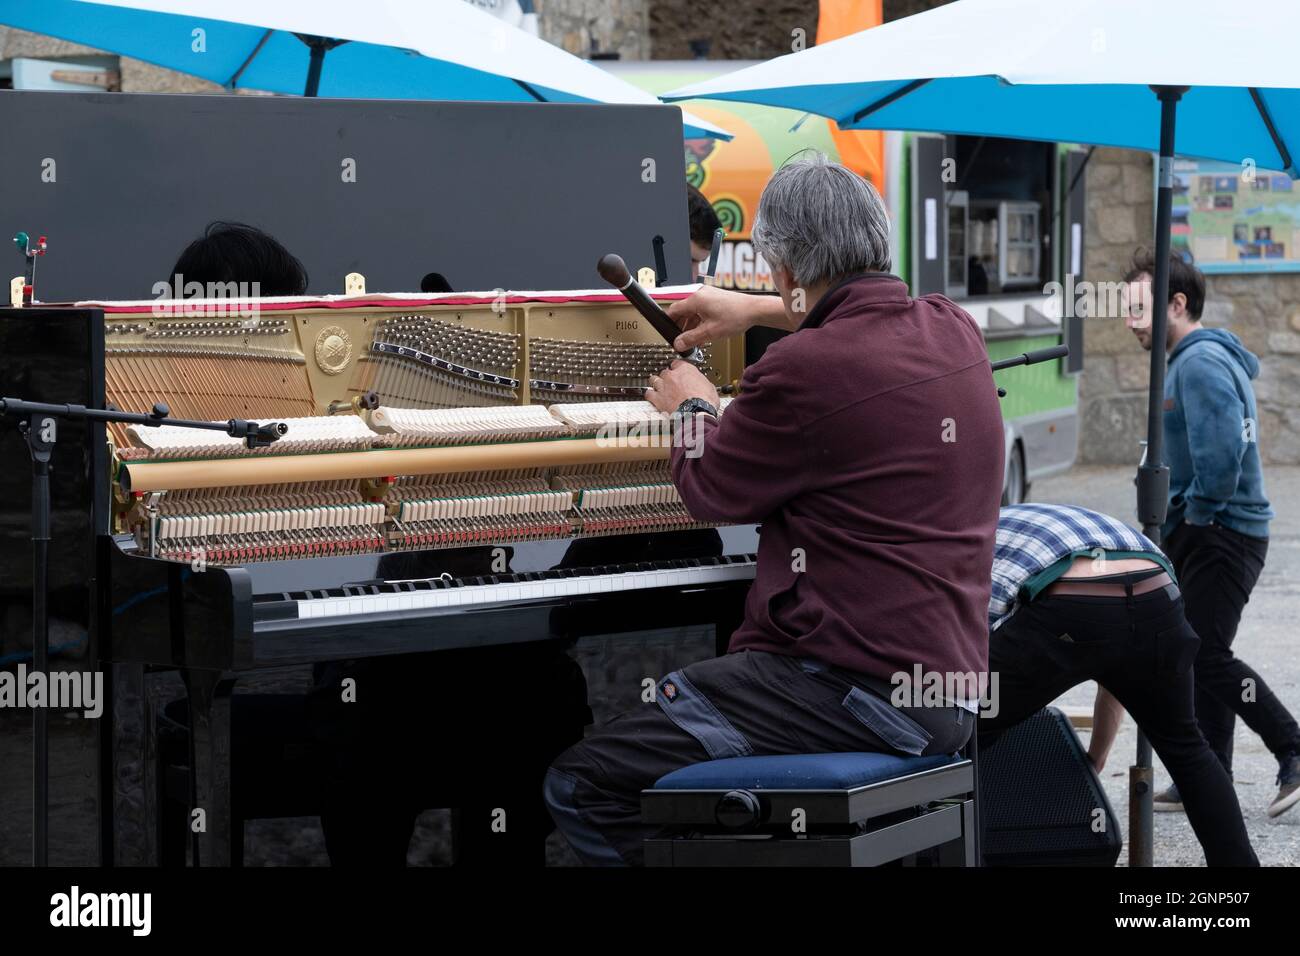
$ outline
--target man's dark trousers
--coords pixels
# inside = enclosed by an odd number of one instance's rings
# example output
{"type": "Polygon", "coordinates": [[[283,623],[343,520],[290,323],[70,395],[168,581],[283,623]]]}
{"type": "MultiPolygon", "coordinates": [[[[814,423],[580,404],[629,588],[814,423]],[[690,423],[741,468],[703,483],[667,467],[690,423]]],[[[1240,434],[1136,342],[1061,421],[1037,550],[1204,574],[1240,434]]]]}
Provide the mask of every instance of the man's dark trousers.
{"type": "Polygon", "coordinates": [[[987,745],[984,739],[1012,726],[1083,681],[1094,679],[1116,697],[1145,733],[1179,789],[1190,822],[1206,854],[1207,864],[1215,866],[1259,865],[1247,835],[1230,777],[1211,751],[1195,722],[1192,666],[1199,642],[1184,616],[1183,601],[1174,585],[1130,597],[1043,595],[1024,605],[990,637],[990,675],[996,711],[980,719],[981,746],[987,745]]]}
{"type": "Polygon", "coordinates": [[[668,772],[699,762],[737,756],[806,753],[867,752],[920,755],[955,752],[967,743],[976,715],[958,707],[896,707],[889,701],[890,683],[826,666],[810,659],[746,650],[690,665],[659,680],[655,700],[619,716],[561,755],[547,774],[545,797],[553,819],[575,852],[586,863],[596,865],[640,865],[643,861],[642,841],[658,831],[641,823],[640,794],[668,772]]]}
{"type": "Polygon", "coordinates": [[[1231,773],[1235,716],[1239,716],[1279,759],[1300,748],[1300,727],[1257,672],[1231,652],[1243,609],[1262,570],[1269,539],[1244,535],[1220,525],[1196,526],[1180,523],[1163,545],[1173,564],[1185,595],[1187,620],[1202,641],[1195,664],[1196,714],[1200,728],[1219,760],[1231,773]]]}

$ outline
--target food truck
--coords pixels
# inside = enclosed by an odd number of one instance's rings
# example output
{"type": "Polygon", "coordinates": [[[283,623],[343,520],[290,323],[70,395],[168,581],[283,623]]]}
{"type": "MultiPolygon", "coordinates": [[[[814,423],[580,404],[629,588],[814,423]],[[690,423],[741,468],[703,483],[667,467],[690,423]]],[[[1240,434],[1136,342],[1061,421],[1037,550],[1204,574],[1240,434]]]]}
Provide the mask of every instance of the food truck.
{"type": "MultiPolygon", "coordinates": [[[[908,282],[914,294],[943,293],[968,311],[982,328],[991,360],[997,360],[1064,342],[1072,347],[1069,358],[1016,370],[1002,403],[1006,436],[1006,504],[1025,500],[1032,481],[1069,469],[1076,457],[1078,434],[1077,375],[1083,363],[1082,328],[1065,292],[1083,279],[1084,179],[1086,152],[1068,144],[903,132],[841,131],[825,118],[780,108],[697,99],[681,106],[735,134],[731,141],[685,139],[685,177],[711,201],[726,233],[714,281],[721,287],[754,292],[772,291],[771,272],[749,240],[760,191],[776,168],[807,149],[819,150],[870,179],[884,198],[891,215],[894,272],[908,282]]],[[[751,65],[735,61],[602,62],[620,77],[656,94],[751,65]]]]}

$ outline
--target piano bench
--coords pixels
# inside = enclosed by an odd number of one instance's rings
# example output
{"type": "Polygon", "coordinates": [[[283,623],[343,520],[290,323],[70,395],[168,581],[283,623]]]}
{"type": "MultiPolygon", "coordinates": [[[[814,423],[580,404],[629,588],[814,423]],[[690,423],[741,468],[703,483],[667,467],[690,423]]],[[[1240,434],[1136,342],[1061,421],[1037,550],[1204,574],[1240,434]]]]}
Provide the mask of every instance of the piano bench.
{"type": "Polygon", "coordinates": [[[687,766],[660,778],[652,789],[642,791],[642,822],[663,828],[663,834],[644,841],[646,866],[874,866],[898,860],[960,866],[977,866],[974,763],[969,758],[945,755],[909,757],[877,753],[830,753],[727,758],[687,766]]]}

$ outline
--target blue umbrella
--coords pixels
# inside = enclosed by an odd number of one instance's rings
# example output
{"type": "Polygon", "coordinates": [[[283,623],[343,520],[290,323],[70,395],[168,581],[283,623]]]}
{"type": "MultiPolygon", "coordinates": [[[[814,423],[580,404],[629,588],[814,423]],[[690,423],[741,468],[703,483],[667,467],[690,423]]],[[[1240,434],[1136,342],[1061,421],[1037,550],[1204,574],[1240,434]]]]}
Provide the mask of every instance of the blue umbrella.
{"type": "MultiPolygon", "coordinates": [[[[459,0],[371,0],[363,5],[346,0],[101,0],[0,0],[0,23],[114,52],[228,87],[331,97],[575,103],[660,103],[659,99],[548,43],[459,0]]],[[[725,130],[684,113],[684,137],[731,138],[725,130]]]]}
{"type": "MultiPolygon", "coordinates": [[[[959,0],[947,5],[666,94],[668,102],[702,97],[793,108],[835,119],[842,128],[899,129],[1085,143],[1159,151],[1151,361],[1147,454],[1138,472],[1138,512],[1146,534],[1158,543],[1166,514],[1169,471],[1163,460],[1163,403],[1171,215],[1175,153],[1284,170],[1296,179],[1295,145],[1300,144],[1300,72],[1295,65],[1295,40],[1300,34],[1300,5],[1294,0],[1266,0],[1234,5],[1212,0],[959,0]]],[[[1146,776],[1146,790],[1138,792],[1141,824],[1130,840],[1131,863],[1151,865],[1150,745],[1141,736],[1137,763],[1146,776]]]]}

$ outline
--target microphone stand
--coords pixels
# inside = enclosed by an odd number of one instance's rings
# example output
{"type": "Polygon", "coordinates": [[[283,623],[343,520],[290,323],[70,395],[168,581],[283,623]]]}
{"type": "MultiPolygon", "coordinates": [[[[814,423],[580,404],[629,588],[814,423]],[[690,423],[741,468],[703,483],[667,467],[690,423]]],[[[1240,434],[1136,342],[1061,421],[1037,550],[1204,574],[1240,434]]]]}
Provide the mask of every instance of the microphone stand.
{"type": "MultiPolygon", "coordinates": [[[[34,673],[48,676],[48,561],[51,536],[51,505],[50,482],[51,462],[57,442],[57,419],[123,423],[157,427],[164,424],[194,429],[220,431],[242,440],[249,449],[269,445],[288,432],[288,426],[282,423],[261,424],[233,418],[225,423],[170,419],[168,406],[156,403],[150,413],[127,413],[115,409],[99,410],[73,404],[49,404],[0,397],[0,417],[14,418],[27,443],[32,462],[32,505],[33,593],[32,616],[34,673]]],[[[33,866],[48,866],[48,709],[45,705],[33,709],[33,866]]]]}
{"type": "MultiPolygon", "coordinates": [[[[1021,365],[1030,365],[1065,357],[1070,353],[1067,345],[1058,345],[1049,348],[1023,353],[1017,356],[991,363],[991,370],[997,371],[1021,365]]],[[[997,391],[1000,398],[1006,396],[1006,390],[1000,386],[997,391]]]]}

